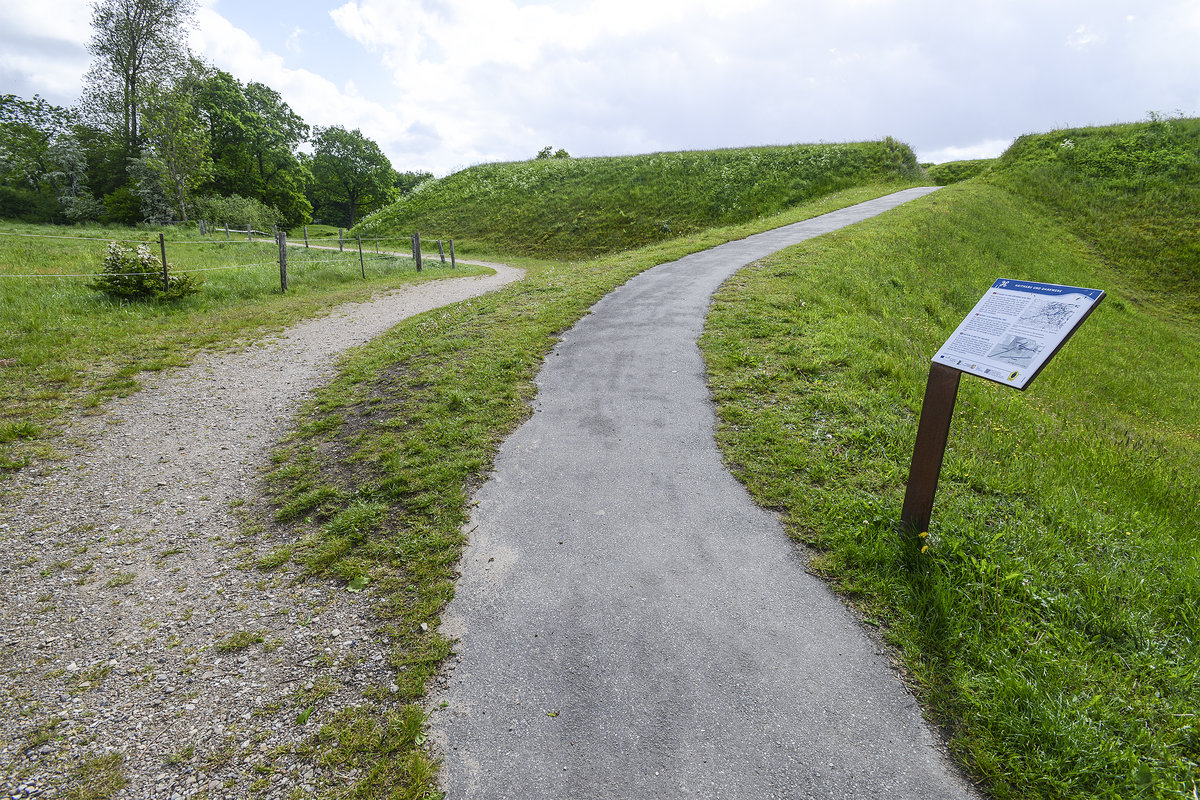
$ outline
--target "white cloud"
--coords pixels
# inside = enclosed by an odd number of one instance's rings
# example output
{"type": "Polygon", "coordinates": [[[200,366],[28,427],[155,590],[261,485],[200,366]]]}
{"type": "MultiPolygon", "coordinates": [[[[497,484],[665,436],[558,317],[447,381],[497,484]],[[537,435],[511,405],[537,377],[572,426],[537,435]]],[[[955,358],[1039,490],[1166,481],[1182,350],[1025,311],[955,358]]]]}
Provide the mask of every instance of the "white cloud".
{"type": "Polygon", "coordinates": [[[938,164],[951,161],[970,160],[999,157],[1012,143],[1013,139],[991,139],[964,146],[951,146],[929,151],[918,152],[918,160],[922,163],[933,163],[938,164]]]}
{"type": "Polygon", "coordinates": [[[287,67],[282,56],[264,50],[258,41],[210,9],[202,8],[198,14],[199,29],[192,34],[191,45],[219,67],[229,72],[243,82],[256,81],[267,84],[281,93],[289,104],[311,124],[324,125],[342,124],[348,127],[361,127],[368,131],[374,128],[386,130],[396,128],[401,121],[400,116],[380,104],[341,90],[329,80],[308,70],[287,67]]]}
{"type": "Polygon", "coordinates": [[[90,61],[86,46],[91,34],[90,24],[91,16],[90,4],[84,0],[39,0],[39,2],[0,2],[0,91],[27,96],[38,92],[57,104],[70,105],[78,95],[81,81],[90,61]]]}
{"type": "Polygon", "coordinates": [[[1078,26],[1074,31],[1067,39],[1068,46],[1074,49],[1082,51],[1091,47],[1101,41],[1101,36],[1093,31],[1090,26],[1084,24],[1078,26]]]}
{"type": "Polygon", "coordinates": [[[22,38],[56,40],[85,46],[91,36],[91,3],[86,0],[37,0],[37,2],[11,2],[0,5],[0,30],[4,31],[4,40],[22,38]]]}
{"type": "Polygon", "coordinates": [[[300,41],[305,32],[301,27],[294,27],[291,33],[288,37],[285,43],[285,48],[290,52],[297,55],[303,54],[303,47],[300,41]]]}
{"type": "MultiPolygon", "coordinates": [[[[1135,11],[1084,0],[982,0],[967,4],[950,0],[854,0],[821,4],[774,0],[342,0],[283,4],[274,0],[238,5],[202,0],[192,48],[242,81],[258,80],[275,88],[310,124],[355,126],[377,141],[399,169],[426,168],[441,172],[471,163],[529,157],[548,144],[586,155],[896,136],[939,160],[995,155],[1015,132],[1142,118],[1148,109],[1200,111],[1200,92],[1190,78],[1200,70],[1200,7],[1195,0],[1148,0],[1135,11]]],[[[76,86],[71,102],[87,69],[88,0],[48,0],[0,5],[0,85],[21,94],[76,86]]]]}

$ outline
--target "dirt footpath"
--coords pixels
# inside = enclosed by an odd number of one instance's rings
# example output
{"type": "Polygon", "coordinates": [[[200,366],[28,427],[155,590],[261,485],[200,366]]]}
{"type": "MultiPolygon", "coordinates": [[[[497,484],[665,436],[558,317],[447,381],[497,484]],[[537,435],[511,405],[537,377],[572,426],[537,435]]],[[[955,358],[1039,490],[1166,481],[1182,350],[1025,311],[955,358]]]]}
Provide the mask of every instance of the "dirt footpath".
{"type": "Polygon", "coordinates": [[[84,776],[101,781],[107,773],[129,780],[117,798],[247,797],[253,784],[262,797],[283,797],[336,778],[275,749],[310,737],[323,716],[360,702],[368,687],[390,688],[389,645],[375,632],[368,593],[352,594],[321,582],[290,585],[287,576],[246,568],[278,543],[265,536],[244,539],[233,509],[255,495],[255,483],[273,443],[283,434],[305,394],[329,378],[338,353],[374,338],[408,316],[486,293],[522,276],[519,270],[490,264],[497,274],[418,284],[304,323],[242,352],[206,355],[187,368],[149,379],[145,389],[70,429],[69,438],[83,443],[63,461],[27,471],[4,489],[0,523],[0,798],[56,797],[84,776]],[[305,724],[297,724],[300,713],[314,703],[319,708],[305,724]]]}

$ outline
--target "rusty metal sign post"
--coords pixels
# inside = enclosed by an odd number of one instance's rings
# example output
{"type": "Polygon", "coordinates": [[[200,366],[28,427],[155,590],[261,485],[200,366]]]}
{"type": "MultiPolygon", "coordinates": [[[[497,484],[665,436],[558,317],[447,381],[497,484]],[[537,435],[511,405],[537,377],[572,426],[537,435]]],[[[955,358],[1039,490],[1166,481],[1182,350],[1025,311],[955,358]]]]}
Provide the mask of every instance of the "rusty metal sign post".
{"type": "Polygon", "coordinates": [[[997,280],[932,359],[919,423],[901,517],[902,525],[914,532],[927,532],[948,438],[961,375],[965,372],[1024,391],[1104,298],[1105,292],[1100,290],[1011,279],[997,280]]]}

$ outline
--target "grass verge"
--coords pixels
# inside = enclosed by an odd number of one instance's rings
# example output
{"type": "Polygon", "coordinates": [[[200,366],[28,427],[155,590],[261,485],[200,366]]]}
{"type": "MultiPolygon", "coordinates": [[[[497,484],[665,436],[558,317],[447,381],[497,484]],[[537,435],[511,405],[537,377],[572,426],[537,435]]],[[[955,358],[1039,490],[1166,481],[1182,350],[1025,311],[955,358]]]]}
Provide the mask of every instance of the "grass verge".
{"type": "Polygon", "coordinates": [[[773,218],[616,255],[572,263],[523,260],[512,262],[528,270],[526,279],[493,293],[407,320],[382,337],[358,349],[344,362],[340,375],[302,411],[295,434],[274,454],[275,466],[267,478],[272,503],[267,516],[250,524],[285,526],[296,545],[273,554],[263,566],[297,565],[304,575],[344,582],[348,588],[370,586],[381,625],[395,643],[391,663],[396,669],[397,698],[408,705],[399,712],[380,699],[353,716],[327,724],[312,743],[314,758],[347,768],[386,759],[397,769],[363,775],[349,792],[354,797],[434,797],[435,764],[422,747],[423,737],[385,733],[402,718],[421,714],[420,700],[452,644],[437,633],[440,612],[452,595],[472,490],[484,479],[501,442],[528,414],[538,365],[562,333],[610,290],[647,268],[725,242],[898,190],[905,186],[877,185],[846,191],[773,218]]]}
{"type": "Polygon", "coordinates": [[[1128,279],[1041,209],[994,185],[974,181],[954,186],[857,226],[792,248],[739,273],[718,293],[702,343],[720,418],[719,441],[730,464],[761,504],[781,510],[790,533],[816,550],[811,566],[887,629],[926,704],[952,733],[952,749],[997,798],[1194,798],[1200,770],[1200,535],[1199,342],[1194,321],[1134,300],[1128,279]],[[897,524],[929,358],[997,276],[1115,289],[1026,394],[967,376],[963,381],[929,535],[905,540],[897,524]]]}

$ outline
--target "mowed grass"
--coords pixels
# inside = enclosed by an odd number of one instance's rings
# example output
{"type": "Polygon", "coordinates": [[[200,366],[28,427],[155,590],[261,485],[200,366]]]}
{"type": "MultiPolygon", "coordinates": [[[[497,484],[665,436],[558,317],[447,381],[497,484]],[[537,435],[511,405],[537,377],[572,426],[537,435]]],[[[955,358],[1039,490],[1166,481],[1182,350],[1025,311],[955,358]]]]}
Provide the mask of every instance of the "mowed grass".
{"type": "MultiPolygon", "coordinates": [[[[452,275],[435,258],[418,277],[410,260],[369,256],[364,280],[357,253],[298,248],[289,248],[288,293],[281,295],[276,245],[272,242],[225,241],[224,234],[203,239],[197,235],[170,232],[167,244],[168,262],[180,269],[199,269],[200,292],[175,303],[119,303],[87,287],[88,278],[58,276],[98,273],[109,239],[147,241],[158,255],[157,232],[131,228],[70,228],[0,223],[0,479],[38,456],[53,456],[53,436],[71,416],[102,405],[107,399],[136,391],[140,374],[186,363],[202,348],[220,346],[275,330],[344,302],[359,300],[403,283],[452,275]]],[[[465,275],[484,271],[465,267],[453,274],[465,275]]]]}
{"type": "Polygon", "coordinates": [[[527,270],[527,278],[494,293],[408,319],[378,339],[354,351],[334,382],[320,392],[301,414],[295,434],[274,455],[275,468],[268,478],[270,502],[249,524],[281,527],[294,543],[263,559],[261,569],[276,569],[288,564],[314,579],[328,579],[352,589],[365,584],[376,597],[380,623],[392,639],[398,698],[411,704],[397,713],[387,701],[366,703],[353,718],[327,720],[311,746],[314,757],[347,770],[371,765],[345,793],[355,797],[433,797],[436,766],[422,746],[423,737],[390,735],[398,714],[420,717],[425,688],[452,646],[437,633],[441,611],[453,594],[472,491],[485,479],[501,441],[529,414],[536,370],[560,333],[576,322],[600,297],[642,270],[729,241],[895,191],[894,185],[873,185],[839,193],[776,217],[624,253],[574,262],[509,259],[527,270]],[[369,729],[381,735],[358,736],[369,729]]]}
{"type": "Polygon", "coordinates": [[[781,511],[789,531],[816,551],[811,566],[876,621],[898,648],[921,699],[951,734],[951,749],[997,798],[1195,798],[1200,775],[1200,341],[1196,318],[1146,300],[1166,292],[1155,268],[1139,273],[1128,248],[1106,246],[1122,236],[1056,220],[1055,208],[1088,207],[1102,220],[1157,217],[1150,205],[1127,210],[1112,202],[1113,186],[1074,180],[1083,197],[1058,199],[1049,210],[1027,189],[976,180],[947,188],[876,219],[785,251],[738,274],[717,296],[702,343],[720,419],[719,441],[732,468],[761,504],[781,511]],[[930,357],[998,276],[1107,288],[1111,294],[1026,393],[964,376],[928,536],[906,538],[898,521],[930,357]]]}
{"type": "Polygon", "coordinates": [[[474,166],[438,180],[426,181],[400,200],[359,224],[363,234],[407,235],[417,231],[425,238],[454,238],[459,254],[486,250],[553,258],[576,258],[636,248],[715,227],[740,224],[778,213],[835,191],[870,182],[906,181],[919,183],[925,180],[910,147],[889,138],[878,142],[839,144],[810,144],[598,158],[554,159],[474,166]]]}

